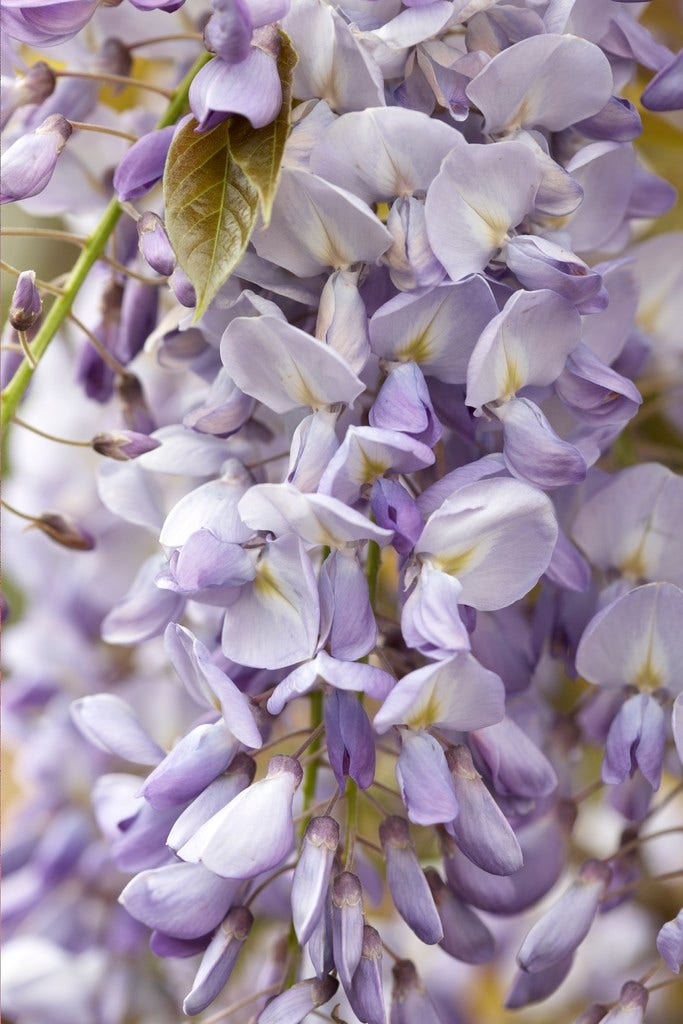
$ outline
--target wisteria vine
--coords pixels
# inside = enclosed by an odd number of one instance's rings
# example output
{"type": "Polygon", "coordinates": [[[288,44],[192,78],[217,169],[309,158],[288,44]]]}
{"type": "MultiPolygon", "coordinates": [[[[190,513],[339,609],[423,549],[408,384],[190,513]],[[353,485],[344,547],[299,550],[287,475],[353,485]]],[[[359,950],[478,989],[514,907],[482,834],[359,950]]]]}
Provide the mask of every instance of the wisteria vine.
{"type": "Polygon", "coordinates": [[[683,235],[652,231],[676,200],[675,189],[641,159],[642,109],[668,115],[683,108],[683,60],[640,21],[647,4],[613,0],[3,0],[2,203],[18,203],[33,220],[2,232],[35,240],[35,267],[1,266],[14,281],[2,343],[2,422],[8,471],[3,491],[6,637],[4,723],[18,785],[4,833],[4,1010],[9,1024],[172,1024],[183,1019],[240,1024],[481,1024],[511,1020],[587,1024],[670,1024],[683,1005],[677,976],[683,961],[683,491],[681,442],[683,235]],[[67,273],[37,275],[55,244],[78,252],[67,273]]]}

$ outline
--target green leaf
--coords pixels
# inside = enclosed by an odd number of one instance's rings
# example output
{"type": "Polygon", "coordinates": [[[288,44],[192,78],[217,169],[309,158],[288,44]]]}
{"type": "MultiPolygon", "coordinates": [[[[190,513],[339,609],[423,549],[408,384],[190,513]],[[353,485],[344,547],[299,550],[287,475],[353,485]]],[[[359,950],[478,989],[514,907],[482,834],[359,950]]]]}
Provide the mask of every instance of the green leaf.
{"type": "Polygon", "coordinates": [[[255,185],[259,192],[264,226],[268,225],[280,175],[280,168],[285,145],[289,131],[292,100],[292,82],[294,69],[298,61],[298,57],[287,35],[280,30],[281,43],[277,66],[282,87],[283,103],[277,118],[270,124],[259,129],[253,129],[248,120],[242,116],[233,118],[230,133],[230,143],[234,159],[255,185]]]}
{"type": "Polygon", "coordinates": [[[195,321],[200,318],[219,289],[239,262],[246,248],[257,217],[259,191],[233,158],[229,139],[230,125],[226,120],[207,133],[195,133],[197,122],[192,118],[175,136],[168,155],[164,176],[165,218],[167,232],[180,266],[193,284],[197,297],[195,321]]]}

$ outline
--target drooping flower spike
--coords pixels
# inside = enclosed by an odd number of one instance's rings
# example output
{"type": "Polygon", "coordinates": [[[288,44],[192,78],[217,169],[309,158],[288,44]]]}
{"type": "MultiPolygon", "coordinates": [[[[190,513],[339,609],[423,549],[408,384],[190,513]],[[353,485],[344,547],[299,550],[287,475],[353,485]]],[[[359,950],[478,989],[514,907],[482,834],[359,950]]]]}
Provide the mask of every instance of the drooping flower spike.
{"type": "Polygon", "coordinates": [[[212,0],[205,8],[178,0],[8,0],[3,9],[2,198],[37,220],[6,232],[74,247],[76,259],[48,272],[48,251],[2,263],[17,280],[3,342],[5,653],[4,728],[19,786],[7,819],[3,877],[4,1003],[15,1024],[156,1024],[182,1015],[247,1024],[297,1024],[318,1015],[348,1024],[440,1024],[554,999],[550,1017],[631,1024],[660,1019],[655,967],[674,982],[681,963],[677,793],[683,747],[680,430],[681,237],[656,221],[676,200],[658,159],[680,95],[680,65],[656,6],[604,0],[406,0],[212,0]]]}

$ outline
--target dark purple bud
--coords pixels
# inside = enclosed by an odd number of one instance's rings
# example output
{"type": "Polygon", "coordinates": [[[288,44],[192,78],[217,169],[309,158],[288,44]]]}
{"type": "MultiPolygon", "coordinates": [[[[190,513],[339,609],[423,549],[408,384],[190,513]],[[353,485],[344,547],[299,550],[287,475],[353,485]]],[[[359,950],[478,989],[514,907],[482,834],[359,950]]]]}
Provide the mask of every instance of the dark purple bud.
{"type": "Polygon", "coordinates": [[[371,493],[371,506],[375,520],[380,527],[394,530],[393,547],[403,556],[411,552],[424,527],[424,519],[414,499],[399,482],[379,477],[373,485],[371,493]]]}
{"type": "Polygon", "coordinates": [[[456,897],[433,868],[427,868],[425,874],[443,928],[443,937],[438,944],[451,956],[461,961],[472,964],[482,964],[491,960],[495,952],[495,942],[489,930],[471,908],[456,897]]]}
{"type": "Polygon", "coordinates": [[[613,95],[603,109],[592,117],[576,123],[573,127],[587,137],[599,141],[629,142],[638,137],[642,132],[642,123],[637,108],[627,98],[613,95]]]}
{"type": "Polygon", "coordinates": [[[118,461],[128,461],[134,459],[147,452],[158,448],[161,442],[144,434],[131,431],[121,431],[97,434],[92,440],[92,447],[97,453],[118,461]]]}
{"type": "MultiPolygon", "coordinates": [[[[77,369],[77,379],[83,388],[87,396],[95,401],[104,404],[111,398],[113,392],[115,375],[113,370],[105,362],[93,346],[88,341],[81,352],[77,369]]],[[[101,328],[94,332],[101,342],[105,333],[101,328]]]]}
{"type": "Polygon", "coordinates": [[[333,997],[338,988],[338,981],[334,978],[328,976],[321,980],[314,978],[305,980],[294,985],[281,994],[275,997],[258,1017],[257,1024],[300,1024],[311,1011],[323,1005],[333,997]]]}
{"type": "Polygon", "coordinates": [[[588,934],[602,899],[605,895],[612,871],[604,862],[593,860],[584,862],[577,879],[559,899],[530,930],[520,948],[517,959],[520,966],[525,972],[534,973],[543,971],[565,959],[575,951],[588,934]]]}
{"type": "Polygon", "coordinates": [[[392,968],[393,981],[392,992],[391,1024],[443,1024],[431,999],[423,986],[412,960],[400,960],[392,968]]]}
{"type": "Polygon", "coordinates": [[[301,853],[294,873],[291,892],[292,918],[297,937],[302,946],[308,941],[323,912],[328,892],[329,880],[339,840],[339,826],[336,820],[328,816],[313,817],[307,826],[303,839],[301,853]]]}
{"type": "Polygon", "coordinates": [[[121,411],[125,422],[128,428],[136,433],[149,434],[156,428],[156,424],[152,417],[147,404],[141,384],[137,376],[129,372],[129,373],[117,375],[115,382],[115,391],[121,406],[121,411]]]}
{"type": "MultiPolygon", "coordinates": [[[[131,50],[121,39],[111,37],[104,40],[101,46],[95,62],[95,67],[102,72],[126,77],[130,75],[133,62],[131,50]]],[[[116,90],[119,91],[124,87],[120,84],[116,90]]]]}
{"type": "Polygon", "coordinates": [[[122,364],[127,364],[142,350],[147,339],[156,326],[159,300],[159,288],[145,284],[133,278],[129,278],[124,287],[121,300],[118,327],[113,335],[110,351],[122,364]]]}
{"type": "Polygon", "coordinates": [[[638,982],[628,981],[623,985],[618,1002],[606,1015],[602,1020],[602,1024],[643,1024],[649,996],[648,989],[638,982]]]}
{"type": "Polygon", "coordinates": [[[361,959],[354,975],[351,989],[347,994],[354,1013],[363,1024],[386,1024],[386,1013],[384,1001],[381,964],[382,960],[382,943],[379,933],[371,926],[365,924],[363,932],[363,942],[361,959]]]}
{"type": "Polygon", "coordinates": [[[362,952],[364,918],[363,911],[361,883],[357,876],[349,872],[345,871],[335,877],[332,888],[332,931],[334,960],[340,979],[345,990],[351,989],[353,975],[358,966],[362,952]]]}
{"type": "Polygon", "coordinates": [[[17,331],[26,332],[37,322],[42,310],[42,304],[39,292],[35,284],[35,272],[31,270],[22,272],[19,277],[11,301],[8,319],[12,327],[17,331]]]}
{"type": "Polygon", "coordinates": [[[480,909],[499,914],[515,914],[530,907],[549,891],[557,881],[566,863],[566,841],[576,815],[574,805],[564,803],[555,810],[519,828],[518,837],[523,856],[523,868],[509,876],[492,875],[473,864],[448,836],[442,835],[444,863],[449,885],[460,898],[480,909]]]}
{"type": "Polygon", "coordinates": [[[517,973],[505,1003],[507,1009],[518,1009],[545,999],[553,993],[563,982],[570,970],[573,962],[573,953],[542,971],[531,973],[522,970],[517,973]]]}
{"type": "Polygon", "coordinates": [[[174,125],[155,130],[143,136],[131,146],[118,165],[114,174],[113,186],[121,202],[137,198],[149,192],[162,177],[168,152],[177,126],[174,125]]]}
{"type": "Polygon", "coordinates": [[[72,133],[72,126],[61,114],[54,114],[45,119],[43,123],[31,133],[22,136],[4,152],[0,172],[0,204],[26,199],[42,192],[52,177],[58,158],[72,133]]]}
{"type": "Polygon", "coordinates": [[[441,921],[428,884],[420,865],[411,839],[408,822],[399,816],[390,816],[380,823],[379,832],[380,841],[385,854],[387,883],[396,909],[416,935],[426,944],[436,944],[444,937],[441,921]]]}
{"type": "Polygon", "coordinates": [[[182,268],[176,266],[169,280],[169,284],[176,298],[180,304],[188,308],[193,308],[196,304],[196,293],[194,287],[182,268]]]}
{"type": "Polygon", "coordinates": [[[45,513],[35,518],[32,525],[48,536],[57,543],[72,550],[83,551],[92,550],[95,546],[95,540],[88,532],[83,529],[70,517],[57,513],[45,513]]]}
{"type": "Polygon", "coordinates": [[[494,875],[511,875],[522,867],[523,860],[519,843],[511,826],[487,789],[475,768],[469,750],[461,745],[446,750],[446,757],[453,781],[459,808],[458,816],[450,826],[459,848],[475,865],[494,875]]]}
{"type": "Polygon", "coordinates": [[[240,906],[231,909],[213,937],[203,957],[193,983],[193,987],[183,1003],[183,1012],[191,1016],[199,1013],[209,1005],[218,995],[230,977],[243,944],[248,935],[253,923],[253,916],[246,907],[240,906]]]}
{"type": "Polygon", "coordinates": [[[355,692],[334,689],[325,699],[324,714],[330,764],[341,791],[345,789],[347,777],[351,777],[361,789],[366,789],[374,782],[375,766],[375,753],[374,736],[366,713],[355,692]]]}
{"type": "Polygon", "coordinates": [[[151,211],[146,211],[137,223],[140,251],[148,263],[155,271],[163,276],[171,276],[176,264],[176,259],[165,229],[164,223],[161,218],[151,211]]]}

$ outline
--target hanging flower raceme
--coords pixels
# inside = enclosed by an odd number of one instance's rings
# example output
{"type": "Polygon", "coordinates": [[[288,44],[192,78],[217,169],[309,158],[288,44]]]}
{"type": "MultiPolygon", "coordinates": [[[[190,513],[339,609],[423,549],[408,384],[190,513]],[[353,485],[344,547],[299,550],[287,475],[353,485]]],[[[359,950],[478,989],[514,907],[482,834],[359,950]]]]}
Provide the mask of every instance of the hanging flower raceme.
{"type": "Polygon", "coordinates": [[[8,2],[4,7],[2,200],[65,223],[7,230],[75,247],[77,260],[51,280],[42,259],[19,265],[3,347],[2,423],[9,451],[3,488],[8,680],[3,700],[20,792],[9,816],[3,899],[7,948],[2,994],[15,1024],[156,1023],[185,1015],[263,1024],[298,1024],[318,1014],[349,1024],[447,1024],[481,1006],[479,964],[500,977],[519,961],[503,1003],[511,1010],[550,998],[558,1021],[589,1005],[581,1020],[660,1023],[651,970],[680,971],[682,940],[671,850],[680,826],[674,800],[683,754],[681,482],[677,458],[681,239],[655,222],[676,198],[657,161],[665,125],[635,106],[666,112],[680,103],[680,58],[649,31],[647,6],[625,2],[278,0],[214,0],[205,12],[179,0],[8,2]]]}

